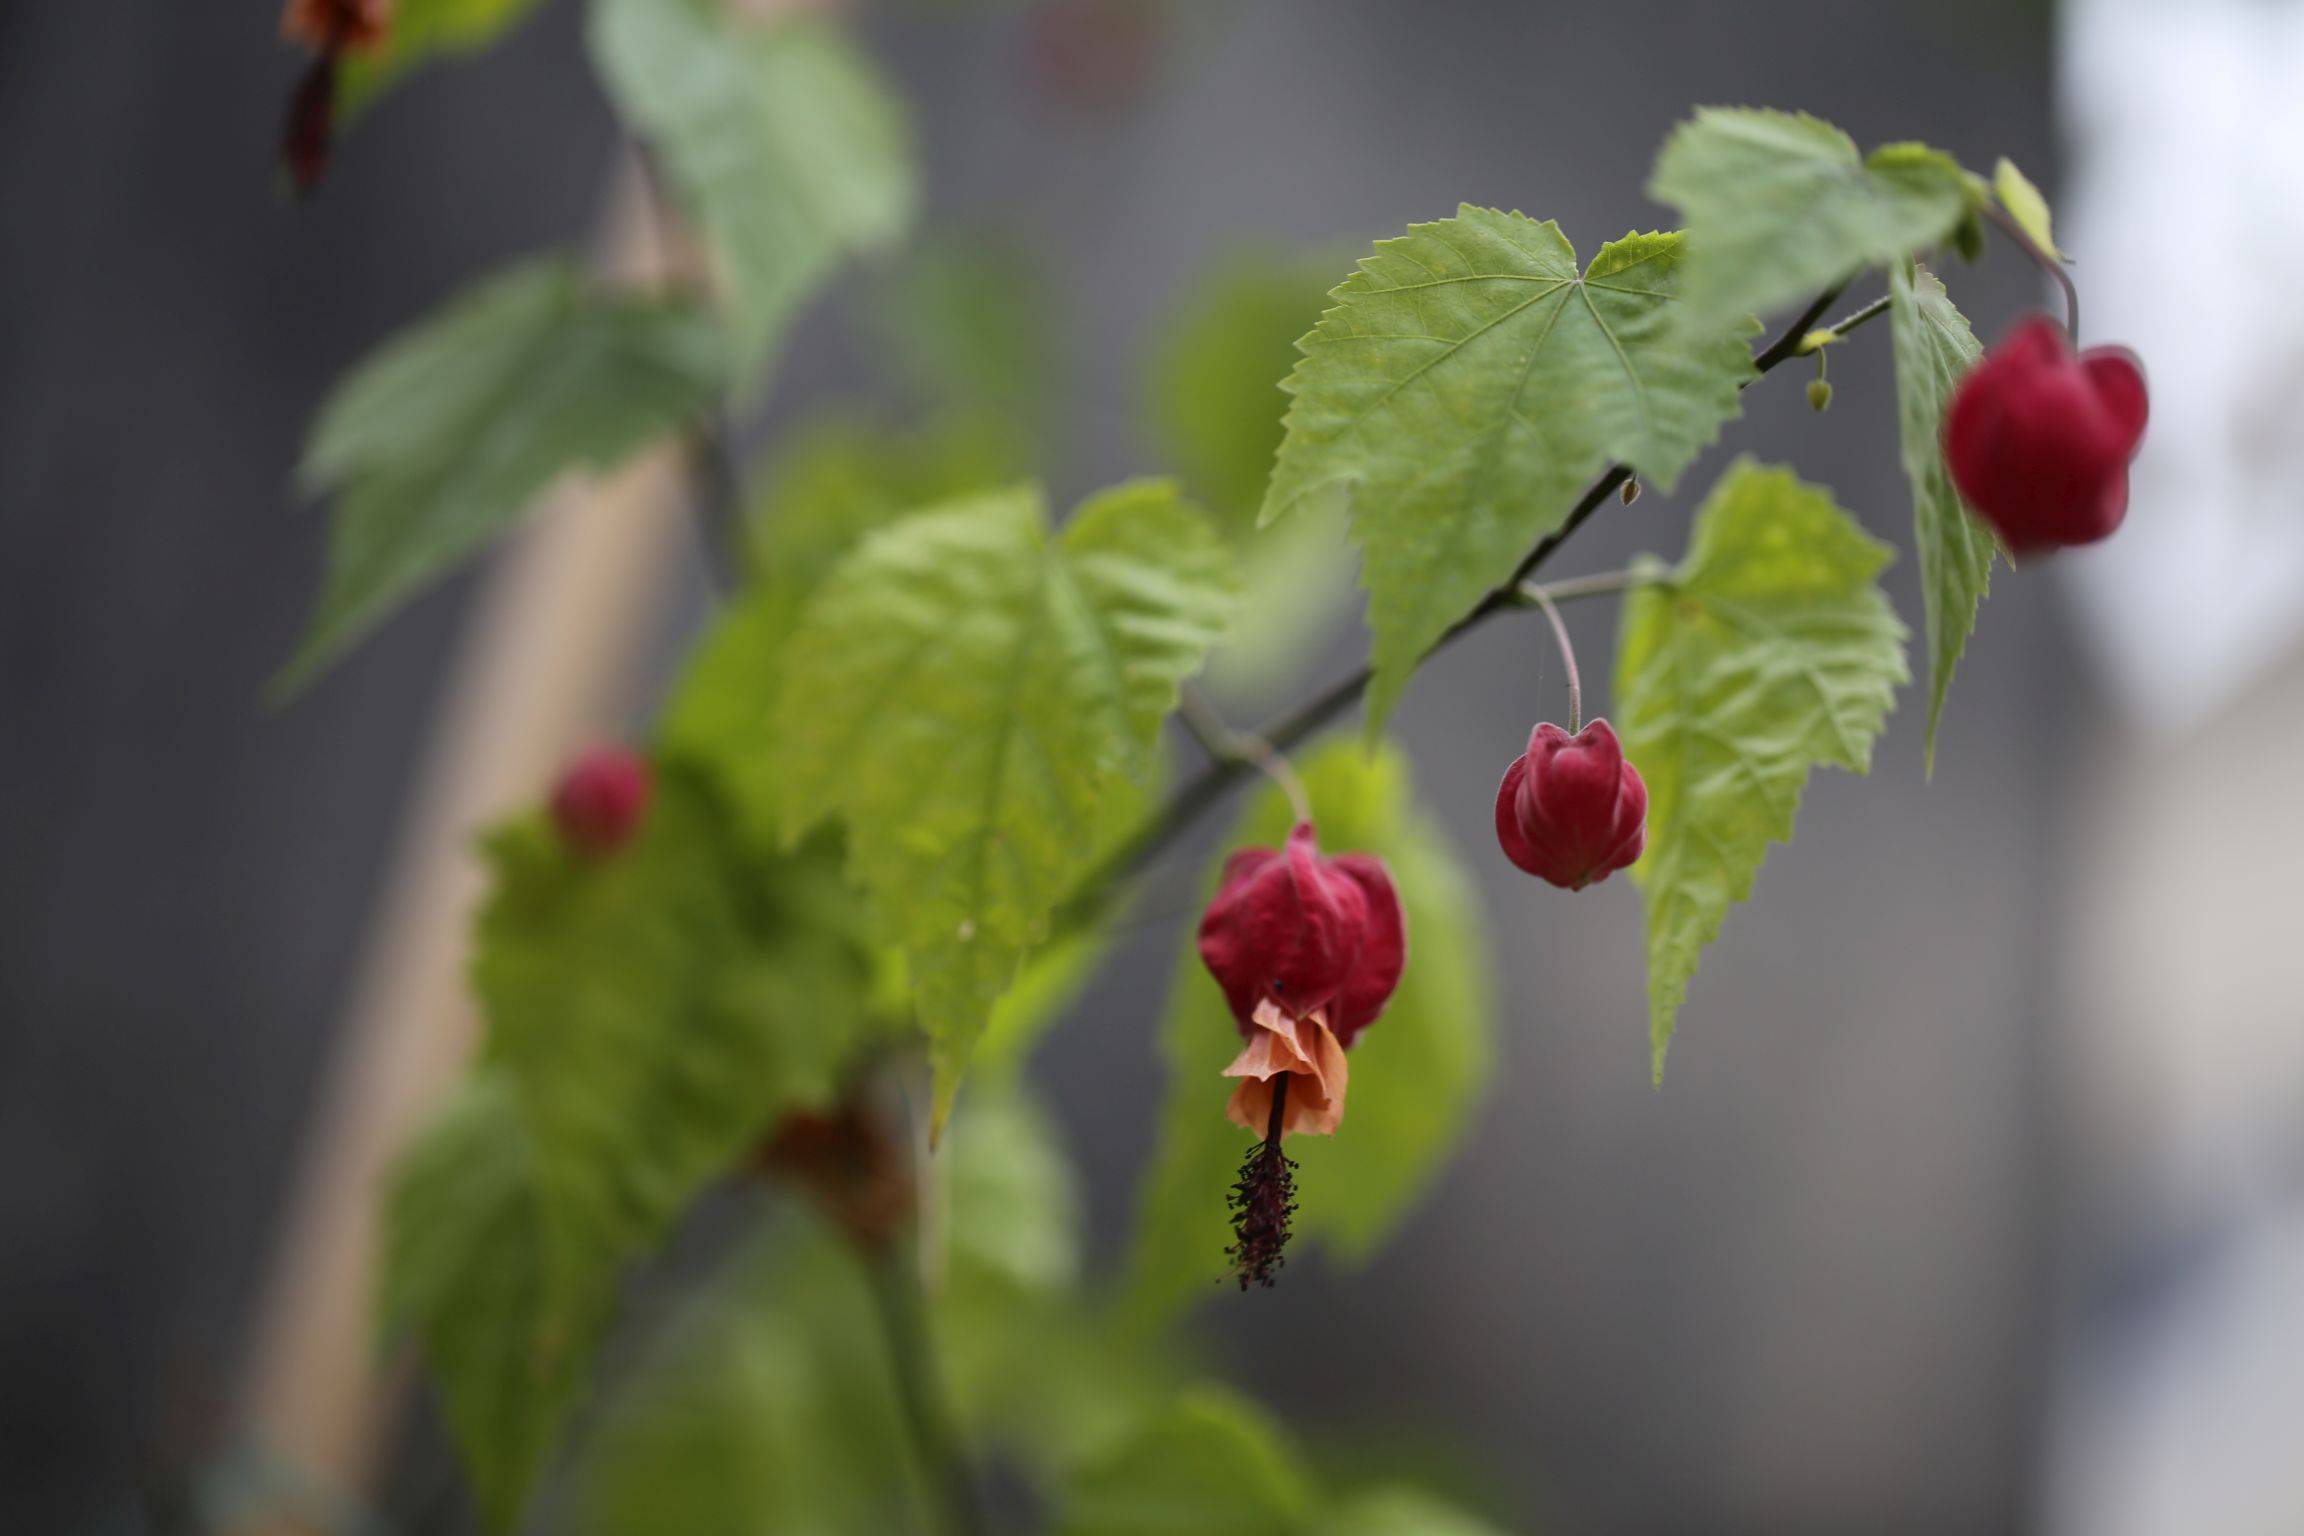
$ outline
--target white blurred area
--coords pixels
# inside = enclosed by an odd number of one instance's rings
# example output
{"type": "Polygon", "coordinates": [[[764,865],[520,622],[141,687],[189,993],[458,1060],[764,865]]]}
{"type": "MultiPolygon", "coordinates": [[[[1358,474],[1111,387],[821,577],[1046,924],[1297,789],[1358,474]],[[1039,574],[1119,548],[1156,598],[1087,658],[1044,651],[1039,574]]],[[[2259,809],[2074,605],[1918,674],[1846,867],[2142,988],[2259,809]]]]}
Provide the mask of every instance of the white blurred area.
{"type": "Polygon", "coordinates": [[[2292,0],[2070,0],[2062,25],[2063,109],[2071,155],[2060,237],[2079,259],[2085,341],[2124,341],[2144,355],[2154,418],[2121,537],[2072,560],[2066,573],[2089,653],[2113,706],[2076,762],[2058,965],[2074,1223],[2064,1345],[2047,1469],[2048,1529],[2071,1536],[2288,1536],[2304,1531],[2304,896],[2304,653],[2304,5],[2292,0]]]}

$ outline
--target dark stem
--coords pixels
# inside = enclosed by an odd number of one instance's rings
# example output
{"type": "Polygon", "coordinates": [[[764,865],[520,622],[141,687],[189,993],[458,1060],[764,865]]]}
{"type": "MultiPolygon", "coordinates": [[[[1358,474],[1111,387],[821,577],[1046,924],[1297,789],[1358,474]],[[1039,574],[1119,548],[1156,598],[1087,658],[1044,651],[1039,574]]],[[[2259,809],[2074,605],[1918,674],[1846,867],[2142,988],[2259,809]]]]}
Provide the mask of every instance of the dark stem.
{"type": "Polygon", "coordinates": [[[863,1255],[888,1344],[902,1411],[920,1459],[931,1496],[948,1536],[987,1536],[988,1531],[941,1383],[937,1379],[926,1325],[924,1300],[917,1272],[899,1247],[886,1246],[863,1255]]]}
{"type": "Polygon", "coordinates": [[[2076,286],[2063,264],[2036,243],[2004,210],[1993,204],[1980,204],[1980,213],[2018,246],[2029,259],[2055,279],[2062,289],[2065,301],[2068,337],[2076,346],[2079,339],[2079,300],[2076,286]]]}
{"type": "MultiPolygon", "coordinates": [[[[1146,825],[1092,869],[1056,915],[1056,930],[1067,933],[1099,917],[1119,885],[1152,861],[1234,785],[1251,765],[1237,759],[1214,761],[1180,787],[1146,825]]],[[[1521,605],[1524,585],[1609,497],[1634,476],[1630,465],[1612,464],[1583,494],[1558,529],[1539,540],[1505,580],[1493,588],[1439,638],[1422,659],[1427,660],[1500,611],[1521,605]]],[[[1365,665],[1252,734],[1275,752],[1285,752],[1350,708],[1368,688],[1374,670],[1365,665]]],[[[1754,361],[1755,380],[1801,352],[1803,340],[1847,285],[1839,282],[1817,296],[1754,361]]],[[[1887,299],[1880,299],[1828,328],[1838,337],[1886,312],[1887,299]]]]}
{"type": "Polygon", "coordinates": [[[707,574],[718,597],[727,598],[739,587],[742,563],[739,554],[742,525],[742,480],[735,463],[722,408],[707,411],[689,431],[686,456],[687,474],[707,574]]]}
{"type": "Polygon", "coordinates": [[[1278,1149],[1282,1143],[1284,1132],[1284,1114],[1289,1081],[1292,1073],[1281,1073],[1276,1082],[1272,1105],[1268,1118],[1265,1140],[1267,1147],[1278,1149]]]}

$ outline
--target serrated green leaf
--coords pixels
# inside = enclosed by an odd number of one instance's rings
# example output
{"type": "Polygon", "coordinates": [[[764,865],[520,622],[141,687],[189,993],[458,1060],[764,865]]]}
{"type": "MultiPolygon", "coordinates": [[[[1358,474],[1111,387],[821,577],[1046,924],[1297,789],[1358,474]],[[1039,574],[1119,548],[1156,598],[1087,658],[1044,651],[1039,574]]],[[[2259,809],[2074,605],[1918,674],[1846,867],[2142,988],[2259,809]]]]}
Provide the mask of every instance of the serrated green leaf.
{"type": "Polygon", "coordinates": [[[1658,154],[1647,191],[1682,215],[1688,244],[1684,285],[1690,324],[1716,324],[1747,313],[1763,314],[1811,296],[1871,265],[1894,261],[1949,238],[1971,204],[1968,177],[1951,157],[1918,144],[1889,144],[1862,158],[1846,133],[1814,117],[1771,110],[1709,107],[1675,128],[1658,154]]]}
{"type": "Polygon", "coordinates": [[[613,1306],[619,1254],[599,1251],[581,1272],[550,1273],[541,1200],[516,1092],[503,1074],[484,1072],[469,1081],[396,1165],[386,1216],[382,1285],[383,1320],[388,1329],[417,1339],[488,1529],[512,1530],[577,1398],[613,1306]]]}
{"type": "Polygon", "coordinates": [[[1579,493],[1612,459],[1630,461],[1645,479],[1667,489],[1738,408],[1739,385],[1750,376],[1749,322],[1735,319],[1693,334],[1672,318],[1682,252],[1677,234],[1634,234],[1606,245],[1580,275],[1574,251],[1555,224],[1466,205],[1454,219],[1411,227],[1405,237],[1384,241],[1332,295],[1337,303],[1299,344],[1304,356],[1284,386],[1293,397],[1263,519],[1349,491],[1362,559],[1375,671],[1366,713],[1373,736],[1427,649],[1570,511],[1579,493]]]}
{"type": "Polygon", "coordinates": [[[690,304],[589,294],[568,264],[544,259],[499,275],[379,349],[335,389],[317,421],[299,477],[307,491],[336,496],[326,586],[299,650],[272,685],[276,693],[293,692],[325,668],[392,610],[516,523],[553,479],[569,469],[605,470],[710,403],[723,373],[724,349],[711,322],[690,304]]]}
{"type": "Polygon", "coordinates": [[[1057,1531],[1066,1536],[1280,1536],[1306,1529],[1315,1505],[1310,1480],[1280,1425],[1256,1405],[1222,1388],[1202,1386],[1189,1389],[1068,1480],[1059,1497],[1057,1531]]]}
{"type": "Polygon", "coordinates": [[[1929,695],[1925,755],[1930,773],[1945,697],[1988,587],[1996,544],[1992,531],[1965,506],[1952,482],[1942,449],[1942,417],[1955,386],[1981,353],[1968,324],[1933,273],[1908,261],[1891,267],[1889,285],[1903,467],[1913,490],[1915,542],[1920,566],[1929,672],[1929,695]]]}
{"type": "Polygon", "coordinates": [[[1047,938],[1048,916],[1095,855],[1114,778],[1149,772],[1158,725],[1221,631],[1236,595],[1229,556],[1204,519],[1165,482],[1136,482],[1093,497],[1060,536],[1050,538],[1038,493],[1021,488],[922,513],[866,538],[814,598],[792,640],[787,678],[775,712],[782,823],[788,837],[835,815],[848,825],[850,871],[871,897],[884,936],[907,951],[916,1000],[937,1069],[939,1107],[947,1106],[993,1001],[1013,983],[1022,956],[1047,938]]]}
{"type": "Polygon", "coordinates": [[[1632,873],[1645,892],[1652,1065],[1657,1078],[1701,950],[1715,937],[1731,903],[1747,898],[1770,841],[1787,841],[1812,764],[1865,772],[1898,684],[1908,681],[1903,628],[1875,581],[1894,553],[1862,531],[1826,492],[1782,470],[1738,460],[1699,509],[1685,561],[1632,590],[1622,618],[1615,694],[1617,730],[1650,791],[1646,852],[1632,873]]]}
{"type": "Polygon", "coordinates": [[[435,57],[470,55],[491,46],[538,7],[539,0],[396,0],[385,42],[374,51],[349,53],[340,66],[336,94],[337,112],[346,119],[363,110],[408,72],[435,57]]]}
{"type": "MultiPolygon", "coordinates": [[[[1492,966],[1482,909],[1471,879],[1439,828],[1415,807],[1405,757],[1389,747],[1373,755],[1341,741],[1310,757],[1301,768],[1325,852],[1370,851],[1391,869],[1408,924],[1410,962],[1386,1013],[1354,1044],[1345,1120],[1336,1136],[1292,1138],[1288,1150],[1298,1160],[1296,1240],[1326,1243],[1351,1262],[1370,1258],[1422,1195],[1477,1116],[1494,1058],[1492,966]]],[[[1155,1153],[1146,1168],[1127,1276],[1128,1305],[1140,1324],[1161,1323],[1193,1298],[1211,1294],[1231,1238],[1225,1198],[1250,1139],[1223,1117],[1228,1085],[1219,1074],[1241,1046],[1233,1017],[1188,936],[1175,971],[1160,1042],[1169,1080],[1155,1153]]],[[[1268,789],[1221,847],[1277,846],[1293,821],[1285,797],[1268,789]]]]}
{"type": "Polygon", "coordinates": [[[656,148],[683,202],[698,221],[727,284],[738,358],[745,377],[755,378],[790,318],[847,256],[891,246],[910,228],[919,192],[903,105],[872,61],[832,25],[812,18],[788,18],[761,29],[748,28],[732,8],[697,0],[595,0],[589,37],[595,66],[625,123],[656,148]]]}
{"type": "Polygon", "coordinates": [[[642,830],[611,858],[592,859],[571,851],[539,818],[526,818],[496,832],[488,846],[496,884],[479,924],[473,977],[488,1021],[484,1060],[511,1083],[519,1099],[556,1274],[586,1271],[600,1252],[632,1254],[646,1246],[788,1106],[828,1101],[863,1032],[867,959],[837,921],[845,895],[823,850],[808,848],[767,869],[740,857],[725,814],[701,786],[681,772],[661,772],[642,830]]]}
{"type": "Polygon", "coordinates": [[[1996,164],[1992,186],[1995,195],[2010,217],[2051,259],[2062,261],[2063,255],[2054,242],[2051,211],[2043,194],[2009,158],[2001,157],[1996,164]]]}

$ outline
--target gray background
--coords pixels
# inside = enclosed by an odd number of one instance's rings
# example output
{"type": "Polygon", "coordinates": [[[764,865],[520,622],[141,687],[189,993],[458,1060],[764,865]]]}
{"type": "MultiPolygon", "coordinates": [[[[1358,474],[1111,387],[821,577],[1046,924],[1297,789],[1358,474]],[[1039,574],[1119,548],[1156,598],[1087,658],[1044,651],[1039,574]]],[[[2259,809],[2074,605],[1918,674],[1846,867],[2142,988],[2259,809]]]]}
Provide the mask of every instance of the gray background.
{"type": "MultiPolygon", "coordinates": [[[[368,344],[500,259],[588,229],[611,135],[565,3],[492,58],[417,80],[348,141],[332,186],[303,208],[275,197],[268,156],[297,60],[272,42],[272,8],[16,0],[0,24],[0,1108],[0,1527],[134,1530],[135,1491],[211,1449],[347,967],[460,611],[458,587],[421,604],[285,715],[261,712],[256,689],[289,647],[314,581],[321,525],[286,489],[301,431],[323,386],[368,344]]],[[[1481,870],[1507,973],[1506,1074],[1447,1184],[1371,1272],[1296,1266],[1283,1293],[1219,1312],[1245,1376],[1315,1436],[1346,1436],[1404,1410],[1529,1524],[1560,1532],[1994,1532],[2026,1525],[2046,1352],[2052,1163],[2041,1121],[2042,966],[2058,752],[2088,708],[2038,585],[2004,576],[1956,691],[1936,783],[1921,783],[1918,694],[1908,694],[1870,782],[1826,775],[1702,971],[1661,1094],[1647,1086],[1634,894],[1619,881],[1571,900],[1493,858],[1485,820],[1495,777],[1535,715],[1561,712],[1557,673],[1527,626],[1495,625],[1421,677],[1400,718],[1429,794],[1481,870]]],[[[1356,4],[1278,2],[1193,11],[1140,111],[1081,120],[1022,87],[1017,23],[874,10],[871,30],[918,100],[934,218],[1014,233],[1052,273],[1072,414],[1058,493],[1157,466],[1133,425],[1139,355],[1193,274],[1239,242],[1356,243],[1472,199],[1557,218],[1582,248],[1665,217],[1638,190],[1658,139],[1693,101],[1800,105],[1870,141],[1922,136],[1979,165],[2004,152],[2049,177],[2046,18],[2004,6],[1356,4]]],[[[1785,379],[1755,391],[1731,446],[1796,461],[1894,542],[1909,544],[1881,336],[1836,359],[1837,406],[1818,421],[1785,379]]],[[[1147,1033],[1100,1010],[1050,1045],[1050,1084],[1129,1083],[1115,1114],[1069,1117],[1106,1245],[1122,1231],[1155,1091],[1147,1033]]],[[[1605,569],[1642,546],[1671,550],[1719,452],[1684,492],[1601,517],[1556,570],[1605,569]]],[[[778,412],[856,373],[839,326],[808,327],[778,386],[778,412]]],[[[2003,254],[1958,292],[1991,335],[2033,286],[2003,254]]],[[[1155,933],[1123,947],[1108,994],[1130,999],[1164,982],[1173,938],[1155,933]]],[[[1608,614],[1574,617],[1589,657],[1608,654],[1608,614]]],[[[1909,559],[1893,588],[1916,625],[1909,559]]]]}

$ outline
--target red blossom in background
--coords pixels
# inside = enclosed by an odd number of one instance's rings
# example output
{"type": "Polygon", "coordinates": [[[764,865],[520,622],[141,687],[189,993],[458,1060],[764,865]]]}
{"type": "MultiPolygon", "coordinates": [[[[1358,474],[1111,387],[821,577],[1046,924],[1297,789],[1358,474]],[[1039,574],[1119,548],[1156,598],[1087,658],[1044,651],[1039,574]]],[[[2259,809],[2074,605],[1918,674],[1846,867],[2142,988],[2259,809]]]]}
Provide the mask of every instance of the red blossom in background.
{"type": "Polygon", "coordinates": [[[279,25],[283,39],[312,49],[314,57],[292,93],[281,149],[282,163],[298,196],[311,194],[325,174],[333,145],[335,99],[340,58],[347,52],[373,52],[386,42],[393,17],[394,0],[287,0],[279,25]]]}
{"type": "Polygon", "coordinates": [[[2148,393],[2138,357],[2123,347],[2097,347],[2075,354],[2062,327],[2042,315],[2024,320],[1962,379],[1945,415],[1944,448],[1947,465],[1961,497],[1995,528],[2009,552],[2019,555],[2096,542],[2119,528],[2128,507],[2127,468],[2140,447],[2148,416],[2148,393]]]}
{"type": "Polygon", "coordinates": [[[553,822],[568,845],[587,857],[604,858],[624,846],[632,837],[645,813],[653,785],[649,768],[642,758],[622,747],[598,747],[583,753],[564,773],[551,795],[550,811],[553,822]]]}
{"type": "Polygon", "coordinates": [[[1581,889],[1636,861],[1644,848],[1647,789],[1637,770],[1624,758],[1618,736],[1604,719],[1594,719],[1574,736],[1549,721],[1534,727],[1526,752],[1506,769],[1493,808],[1498,840],[1507,857],[1524,871],[1564,889],[1581,889]]]}

